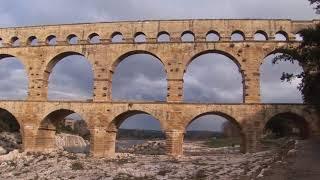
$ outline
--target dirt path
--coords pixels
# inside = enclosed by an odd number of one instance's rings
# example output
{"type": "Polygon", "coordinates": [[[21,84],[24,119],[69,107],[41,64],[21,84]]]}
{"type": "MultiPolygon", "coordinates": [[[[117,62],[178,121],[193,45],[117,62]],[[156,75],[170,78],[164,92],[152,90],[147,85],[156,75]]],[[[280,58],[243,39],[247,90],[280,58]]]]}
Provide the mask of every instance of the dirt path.
{"type": "Polygon", "coordinates": [[[297,146],[297,150],[296,154],[292,157],[288,157],[285,162],[281,163],[277,163],[273,166],[271,171],[266,173],[267,177],[261,178],[264,180],[320,180],[320,139],[311,139],[313,140],[300,141],[297,146]]]}

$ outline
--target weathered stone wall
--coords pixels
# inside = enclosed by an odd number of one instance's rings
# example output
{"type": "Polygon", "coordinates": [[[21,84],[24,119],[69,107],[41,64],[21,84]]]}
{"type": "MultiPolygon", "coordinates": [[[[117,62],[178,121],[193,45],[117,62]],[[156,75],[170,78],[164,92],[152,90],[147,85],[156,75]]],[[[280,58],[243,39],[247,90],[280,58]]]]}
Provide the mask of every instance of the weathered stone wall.
{"type": "Polygon", "coordinates": [[[29,79],[28,97],[27,101],[0,101],[0,108],[6,109],[16,117],[20,124],[23,137],[24,149],[30,151],[52,150],[55,128],[50,120],[62,118],[73,112],[79,113],[87,122],[91,132],[91,152],[97,156],[112,156],[114,152],[115,140],[117,129],[116,125],[121,119],[123,112],[127,116],[138,113],[147,113],[158,119],[167,136],[167,149],[169,154],[176,155],[182,154],[183,135],[188,124],[197,117],[207,113],[218,114],[239,125],[244,140],[243,147],[245,151],[255,151],[259,149],[259,139],[265,124],[272,116],[282,112],[292,112],[305,118],[309,123],[312,134],[319,134],[318,130],[317,117],[305,110],[306,105],[288,104],[260,104],[260,66],[264,58],[282,46],[295,46],[299,44],[295,39],[295,34],[303,28],[316,25],[320,20],[306,21],[276,20],[173,20],[169,21],[150,21],[57,25],[29,27],[7,28],[0,29],[0,39],[2,43],[0,50],[0,58],[13,56],[19,59],[25,67],[29,79]],[[228,56],[237,64],[243,77],[243,104],[189,104],[183,103],[183,78],[188,66],[192,60],[201,55],[210,52],[215,52],[228,56]],[[138,53],[146,53],[157,57],[162,63],[166,72],[168,85],[167,102],[160,103],[150,102],[141,103],[137,102],[125,103],[113,102],[111,95],[113,73],[118,64],[126,57],[138,53]],[[89,60],[94,75],[93,102],[50,102],[47,98],[48,79],[54,65],[66,56],[75,54],[84,56],[89,60]],[[188,31],[195,35],[195,42],[181,42],[181,35],[188,31]],[[221,39],[216,42],[206,42],[206,34],[215,31],[221,39]],[[231,34],[237,31],[241,32],[245,36],[245,41],[231,41],[231,34]],[[165,32],[170,35],[170,42],[157,42],[158,35],[165,32]],[[267,36],[267,41],[253,41],[255,32],[261,32],[267,36]],[[110,42],[114,34],[122,34],[124,41],[120,43],[110,42]],[[142,33],[146,35],[146,42],[140,43],[134,42],[135,36],[142,33]],[[287,37],[287,41],[275,41],[275,35],[279,31],[287,37]],[[93,34],[99,35],[101,42],[93,45],[89,41],[93,34]],[[69,44],[68,41],[71,36],[76,36],[80,39],[77,44],[69,44]],[[48,45],[48,37],[57,37],[57,45],[48,45]],[[30,44],[31,38],[37,38],[39,44],[35,45],[30,44]],[[13,42],[17,39],[21,40],[19,46],[13,42]]]}

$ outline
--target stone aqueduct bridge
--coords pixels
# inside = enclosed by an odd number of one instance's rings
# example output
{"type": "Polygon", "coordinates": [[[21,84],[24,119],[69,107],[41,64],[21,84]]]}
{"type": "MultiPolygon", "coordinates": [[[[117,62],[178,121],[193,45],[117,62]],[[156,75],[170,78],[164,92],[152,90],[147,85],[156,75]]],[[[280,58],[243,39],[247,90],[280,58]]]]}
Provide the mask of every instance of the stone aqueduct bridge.
{"type": "Polygon", "coordinates": [[[299,44],[295,40],[295,34],[303,28],[314,26],[320,20],[306,21],[276,20],[172,20],[168,21],[150,21],[57,25],[28,27],[8,28],[0,29],[0,37],[3,45],[0,49],[1,57],[16,57],[23,63],[27,73],[29,82],[27,101],[0,101],[0,108],[7,110],[18,120],[23,138],[23,148],[27,151],[38,151],[51,150],[54,146],[55,122],[74,112],[78,113],[87,121],[91,134],[91,153],[95,156],[113,156],[115,151],[115,140],[117,129],[124,119],[134,114],[145,113],[152,115],[159,120],[167,140],[167,153],[173,155],[182,155],[183,136],[186,128],[196,117],[208,114],[216,114],[225,117],[238,125],[242,132],[243,141],[242,146],[243,151],[253,152],[259,150],[260,144],[258,140],[261,135],[267,121],[275,115],[283,113],[290,113],[305,119],[308,124],[310,135],[315,135],[319,133],[318,119],[315,113],[306,110],[306,106],[302,104],[260,104],[259,70],[260,65],[265,57],[273,52],[279,47],[299,44]],[[216,52],[227,56],[235,62],[243,76],[243,104],[217,104],[183,103],[183,77],[189,63],[198,56],[210,52],[216,52]],[[116,66],[126,57],[137,53],[146,53],[157,57],[163,64],[166,71],[168,87],[167,102],[114,102],[111,98],[112,75],[116,66]],[[48,78],[52,69],[57,62],[66,56],[74,54],[82,55],[90,61],[94,74],[94,93],[92,101],[67,102],[63,101],[47,101],[48,78]],[[243,42],[230,41],[232,32],[241,32],[245,38],[243,42]],[[220,39],[218,42],[206,42],[206,36],[210,31],[219,35],[220,39]],[[181,42],[181,36],[187,32],[192,33],[195,37],[193,42],[181,42]],[[256,32],[261,32],[267,37],[267,41],[254,41],[253,37],[256,32]],[[157,37],[162,34],[170,34],[170,42],[158,42],[157,37]],[[140,43],[134,43],[134,37],[143,33],[146,37],[146,42],[140,43]],[[112,36],[122,33],[123,43],[115,43],[111,42],[112,36]],[[287,41],[275,41],[275,35],[278,31],[287,37],[287,41]],[[101,39],[100,43],[93,44],[88,41],[93,35],[99,35],[101,39]],[[79,38],[78,44],[70,45],[67,40],[75,36],[79,38]],[[49,45],[47,41],[56,36],[57,44],[49,45]],[[39,43],[35,46],[30,43],[36,37],[39,43]],[[21,40],[19,47],[14,43],[17,39],[21,40]]]}

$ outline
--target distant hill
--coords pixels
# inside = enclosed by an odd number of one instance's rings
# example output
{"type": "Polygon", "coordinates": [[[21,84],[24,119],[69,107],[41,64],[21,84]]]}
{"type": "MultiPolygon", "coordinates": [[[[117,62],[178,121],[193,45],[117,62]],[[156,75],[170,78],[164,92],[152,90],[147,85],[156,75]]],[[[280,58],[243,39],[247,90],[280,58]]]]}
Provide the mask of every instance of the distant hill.
{"type": "MultiPolygon", "coordinates": [[[[118,139],[165,139],[165,135],[162,131],[154,130],[145,130],[127,129],[119,129],[118,135],[118,139]]],[[[202,131],[187,131],[187,132],[185,135],[185,139],[190,140],[201,140],[208,139],[214,137],[218,137],[216,138],[223,137],[223,133],[222,132],[202,131]]]]}

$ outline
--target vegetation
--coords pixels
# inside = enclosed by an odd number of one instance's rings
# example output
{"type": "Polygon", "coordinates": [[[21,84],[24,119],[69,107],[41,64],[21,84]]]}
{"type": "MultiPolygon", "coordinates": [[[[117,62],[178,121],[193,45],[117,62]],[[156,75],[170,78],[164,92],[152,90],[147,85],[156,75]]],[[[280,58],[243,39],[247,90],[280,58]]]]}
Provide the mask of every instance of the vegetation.
{"type": "Polygon", "coordinates": [[[82,163],[77,161],[71,164],[71,169],[74,170],[83,170],[84,168],[82,163]]]}
{"type": "MultiPolygon", "coordinates": [[[[292,46],[285,48],[278,49],[279,52],[282,52],[282,54],[278,55],[274,58],[273,63],[277,63],[279,61],[288,61],[293,63],[296,59],[303,67],[305,72],[298,74],[287,73],[285,71],[282,75],[281,80],[290,82],[295,78],[302,78],[302,82],[299,84],[298,88],[302,93],[303,98],[304,102],[311,105],[320,110],[320,75],[320,24],[315,27],[304,29],[299,32],[303,39],[302,43],[297,47],[292,46]]],[[[319,3],[319,1],[316,2],[319,3]]],[[[318,8],[319,11],[319,5],[318,8]]]]}
{"type": "Polygon", "coordinates": [[[320,0],[309,0],[310,4],[314,5],[315,7],[316,12],[319,14],[320,14],[320,0]]]}

